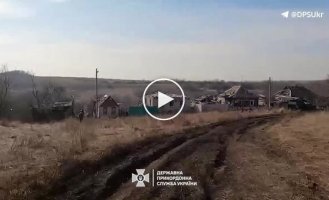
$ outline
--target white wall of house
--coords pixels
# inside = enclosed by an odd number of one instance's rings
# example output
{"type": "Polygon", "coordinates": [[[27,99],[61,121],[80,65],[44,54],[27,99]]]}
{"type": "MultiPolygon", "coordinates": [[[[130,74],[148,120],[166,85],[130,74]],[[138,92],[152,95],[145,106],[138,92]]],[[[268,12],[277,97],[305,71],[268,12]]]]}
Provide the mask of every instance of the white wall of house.
{"type": "Polygon", "coordinates": [[[145,102],[146,106],[150,106],[151,107],[156,106],[158,105],[158,101],[156,96],[152,95],[146,95],[145,98],[145,102]]]}

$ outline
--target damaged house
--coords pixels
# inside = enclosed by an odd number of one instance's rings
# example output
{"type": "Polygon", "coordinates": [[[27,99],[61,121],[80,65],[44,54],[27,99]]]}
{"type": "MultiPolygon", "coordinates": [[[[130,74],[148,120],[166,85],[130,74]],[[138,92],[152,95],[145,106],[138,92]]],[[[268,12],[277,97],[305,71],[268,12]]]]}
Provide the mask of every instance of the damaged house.
{"type": "Polygon", "coordinates": [[[221,97],[214,95],[205,95],[201,96],[197,98],[193,101],[198,102],[209,104],[217,104],[215,103],[223,104],[225,103],[225,99],[222,97],[221,97]]]}
{"type": "Polygon", "coordinates": [[[234,86],[222,93],[216,96],[212,95],[206,95],[199,97],[194,101],[195,103],[194,107],[195,107],[197,112],[214,111],[214,110],[221,111],[226,111],[231,108],[238,107],[258,107],[266,105],[266,98],[264,94],[263,96],[263,91],[259,90],[249,90],[239,84],[238,86],[234,86]]]}
{"type": "Polygon", "coordinates": [[[58,120],[62,120],[69,117],[73,117],[75,116],[74,111],[74,101],[73,99],[70,101],[65,101],[55,102],[50,106],[43,105],[41,106],[35,106],[37,105],[32,106],[32,117],[34,121],[47,121],[58,120]]]}
{"type": "Polygon", "coordinates": [[[197,113],[198,112],[219,111],[226,111],[228,110],[228,106],[229,105],[225,104],[225,98],[222,97],[217,95],[204,95],[197,98],[193,101],[191,105],[197,113]]]}
{"type": "Polygon", "coordinates": [[[297,86],[287,86],[285,87],[281,90],[276,93],[275,94],[273,98],[273,105],[278,106],[291,108],[296,109],[304,109],[308,110],[310,109],[314,109],[317,104],[318,96],[310,90],[302,86],[301,86],[295,85],[297,86]]]}
{"type": "Polygon", "coordinates": [[[264,102],[265,96],[263,95],[257,94],[254,92],[249,91],[249,90],[244,87],[240,85],[236,86],[234,86],[227,90],[223,93],[219,95],[219,96],[224,98],[226,103],[234,107],[256,107],[261,106],[260,103],[260,102],[264,102]]]}

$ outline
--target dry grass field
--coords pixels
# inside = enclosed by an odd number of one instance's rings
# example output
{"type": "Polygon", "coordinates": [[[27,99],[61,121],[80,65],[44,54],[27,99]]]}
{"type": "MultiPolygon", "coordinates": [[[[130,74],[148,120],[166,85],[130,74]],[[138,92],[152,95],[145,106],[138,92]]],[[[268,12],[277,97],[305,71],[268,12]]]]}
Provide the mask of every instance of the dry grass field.
{"type": "Polygon", "coordinates": [[[287,155],[289,160],[293,161],[298,169],[305,174],[309,182],[314,184],[308,187],[314,187],[315,190],[319,189],[324,190],[329,193],[329,112],[324,112],[322,113],[318,113],[306,114],[297,118],[284,120],[283,123],[277,124],[269,128],[268,132],[271,138],[280,149],[287,155]]]}
{"type": "MultiPolygon", "coordinates": [[[[33,191],[37,191],[62,176],[62,171],[68,171],[73,162],[99,160],[119,148],[131,148],[133,144],[158,135],[163,136],[181,133],[187,129],[216,122],[234,121],[252,116],[270,114],[266,112],[227,112],[223,113],[215,112],[191,114],[182,115],[172,121],[162,122],[154,120],[148,117],[132,117],[103,120],[87,119],[80,124],[77,119],[68,119],[64,121],[47,124],[31,124],[15,122],[1,121],[0,126],[0,199],[28,199],[33,191]]],[[[232,169],[232,175],[228,175],[228,180],[219,179],[227,183],[228,188],[220,190],[233,199],[244,196],[252,199],[259,197],[274,199],[306,199],[319,199],[329,193],[329,122],[329,112],[324,112],[313,113],[289,114],[279,120],[274,120],[251,129],[237,138],[233,137],[227,151],[227,158],[228,168],[232,169]]]]}
{"type": "Polygon", "coordinates": [[[314,200],[321,199],[329,199],[329,112],[318,112],[316,113],[304,113],[287,115],[277,121],[272,121],[268,123],[249,130],[245,133],[233,139],[227,151],[227,161],[230,172],[227,179],[229,183],[222,191],[230,199],[310,199],[314,200]]]}
{"type": "Polygon", "coordinates": [[[49,124],[31,124],[15,122],[1,121],[0,127],[0,199],[23,199],[28,198],[31,191],[42,187],[60,176],[62,171],[71,160],[96,160],[111,152],[112,149],[142,140],[155,135],[161,135],[178,133],[184,129],[207,124],[214,122],[236,120],[251,116],[267,114],[264,112],[254,112],[250,113],[232,112],[221,113],[217,112],[208,112],[210,113],[190,114],[181,115],[173,121],[162,122],[154,120],[148,117],[131,117],[106,120],[101,120],[87,119],[80,123],[75,119],[68,119],[62,122],[58,122],[49,124]]]}

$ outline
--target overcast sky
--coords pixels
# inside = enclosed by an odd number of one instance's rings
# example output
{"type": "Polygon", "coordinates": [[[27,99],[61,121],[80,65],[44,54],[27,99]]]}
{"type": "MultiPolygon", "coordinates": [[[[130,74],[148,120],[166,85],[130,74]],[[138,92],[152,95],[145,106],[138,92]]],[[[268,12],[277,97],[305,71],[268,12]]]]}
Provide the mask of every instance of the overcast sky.
{"type": "Polygon", "coordinates": [[[94,76],[95,67],[99,68],[101,77],[106,78],[137,79],[152,79],[163,77],[191,80],[265,80],[270,75],[277,80],[324,79],[329,72],[329,1],[325,0],[280,0],[227,0],[221,1],[205,0],[66,0],[0,0],[0,64],[7,64],[10,70],[20,70],[31,71],[37,75],[50,76],[69,76],[90,77],[94,76]],[[285,19],[279,14],[286,10],[295,11],[303,10],[310,11],[320,11],[326,13],[322,19],[285,19]]]}

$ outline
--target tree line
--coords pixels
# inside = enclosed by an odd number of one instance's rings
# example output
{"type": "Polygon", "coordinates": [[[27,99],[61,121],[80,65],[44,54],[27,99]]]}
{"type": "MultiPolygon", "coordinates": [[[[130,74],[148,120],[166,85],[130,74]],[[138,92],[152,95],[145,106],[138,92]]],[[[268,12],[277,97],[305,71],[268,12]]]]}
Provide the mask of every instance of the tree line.
{"type": "Polygon", "coordinates": [[[71,100],[71,97],[66,93],[66,89],[51,82],[49,82],[45,85],[38,85],[36,80],[36,76],[32,73],[27,73],[29,77],[30,81],[29,91],[26,93],[24,93],[20,96],[16,94],[16,96],[11,94],[13,82],[10,78],[8,69],[7,65],[2,65],[0,69],[0,119],[12,119],[19,120],[28,121],[32,120],[32,108],[37,109],[41,109],[50,108],[55,102],[60,101],[66,101],[71,100]]]}

